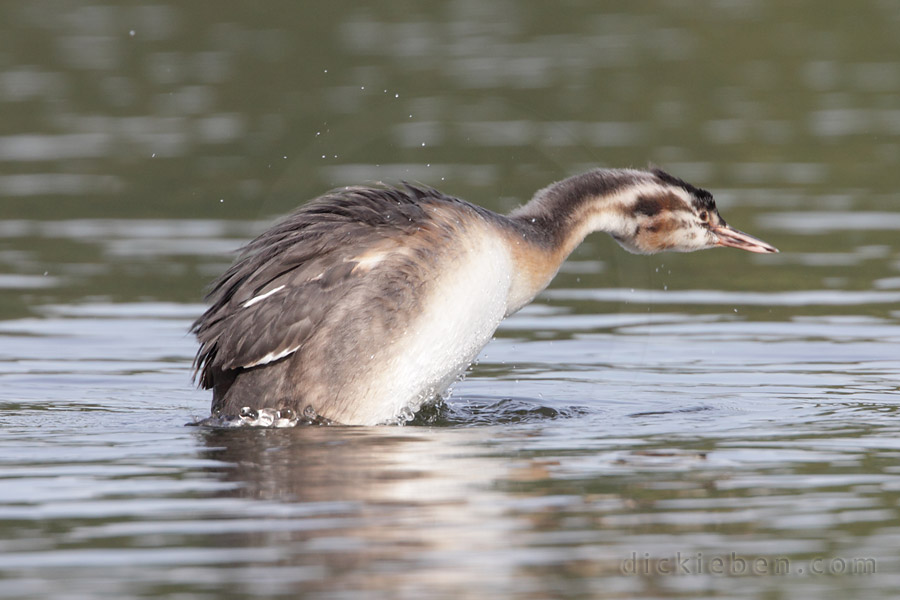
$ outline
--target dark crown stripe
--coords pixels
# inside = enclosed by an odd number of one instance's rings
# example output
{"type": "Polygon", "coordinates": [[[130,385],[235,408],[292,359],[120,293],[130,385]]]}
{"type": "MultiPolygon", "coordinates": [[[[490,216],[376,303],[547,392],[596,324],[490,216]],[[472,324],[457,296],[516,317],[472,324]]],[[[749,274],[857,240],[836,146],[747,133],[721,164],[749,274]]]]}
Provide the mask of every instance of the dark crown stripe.
{"type": "Polygon", "coordinates": [[[651,172],[662,182],[673,186],[682,188],[692,196],[695,207],[702,209],[711,209],[715,207],[714,199],[711,193],[704,189],[696,187],[660,169],[653,169],[651,172]]]}

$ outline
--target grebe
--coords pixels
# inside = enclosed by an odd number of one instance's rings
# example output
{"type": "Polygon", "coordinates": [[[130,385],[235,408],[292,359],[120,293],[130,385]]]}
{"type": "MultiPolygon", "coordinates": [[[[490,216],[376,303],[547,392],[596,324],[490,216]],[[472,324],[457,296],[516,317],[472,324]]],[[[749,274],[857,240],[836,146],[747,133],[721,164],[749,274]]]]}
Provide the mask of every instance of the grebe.
{"type": "Polygon", "coordinates": [[[778,252],[773,246],[728,226],[718,213],[712,194],[660,170],[598,169],[554,183],[536,193],[531,201],[505,216],[423,186],[342,187],[308,203],[245,246],[237,261],[215,282],[206,298],[212,305],[191,327],[201,343],[193,366],[203,388],[213,389],[212,416],[231,417],[265,408],[333,423],[363,425],[403,422],[457,379],[491,338],[501,321],[527,304],[550,283],[563,262],[590,232],[605,231],[630,253],[686,252],[724,245],[759,253],[778,252]]]}

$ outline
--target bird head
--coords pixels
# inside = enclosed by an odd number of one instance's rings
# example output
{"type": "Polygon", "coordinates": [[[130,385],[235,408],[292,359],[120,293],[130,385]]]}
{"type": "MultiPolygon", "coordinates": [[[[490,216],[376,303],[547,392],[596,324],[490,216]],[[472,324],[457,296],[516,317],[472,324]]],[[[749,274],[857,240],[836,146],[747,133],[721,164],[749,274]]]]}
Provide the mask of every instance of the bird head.
{"type": "Polygon", "coordinates": [[[729,226],[719,213],[712,195],[707,191],[693,186],[659,169],[650,172],[651,178],[635,186],[619,205],[618,223],[610,233],[621,246],[632,253],[651,254],[664,251],[687,252],[721,246],[737,248],[756,253],[773,253],[779,250],[765,242],[729,226]]]}

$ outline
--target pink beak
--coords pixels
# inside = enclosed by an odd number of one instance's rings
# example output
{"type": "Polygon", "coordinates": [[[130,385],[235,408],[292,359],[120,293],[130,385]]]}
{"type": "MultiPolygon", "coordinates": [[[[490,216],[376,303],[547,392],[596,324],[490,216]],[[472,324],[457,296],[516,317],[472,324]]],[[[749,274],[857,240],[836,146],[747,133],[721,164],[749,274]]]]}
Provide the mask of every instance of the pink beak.
{"type": "Polygon", "coordinates": [[[726,225],[711,228],[712,232],[717,236],[716,246],[733,247],[756,253],[778,253],[778,249],[754,237],[726,225]]]}

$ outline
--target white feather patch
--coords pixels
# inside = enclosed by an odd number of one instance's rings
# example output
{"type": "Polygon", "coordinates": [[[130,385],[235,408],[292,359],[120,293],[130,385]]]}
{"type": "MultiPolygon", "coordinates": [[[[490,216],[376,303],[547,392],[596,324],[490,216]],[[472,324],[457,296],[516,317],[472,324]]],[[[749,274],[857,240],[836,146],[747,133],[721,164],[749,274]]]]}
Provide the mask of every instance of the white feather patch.
{"type": "Polygon", "coordinates": [[[247,308],[269,297],[279,291],[285,288],[285,284],[269,290],[269,291],[254,297],[242,304],[242,308],[247,308]]]}
{"type": "Polygon", "coordinates": [[[297,351],[301,347],[298,344],[297,346],[289,348],[276,352],[271,352],[267,354],[260,359],[248,365],[243,365],[243,368],[250,368],[273,362],[285,357],[297,351]]]}

